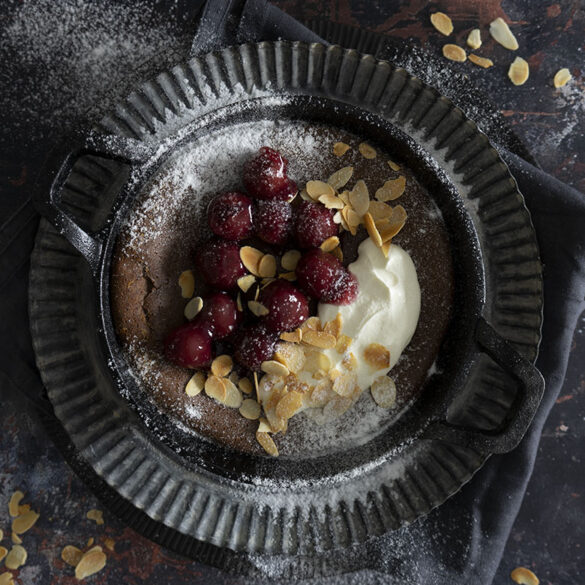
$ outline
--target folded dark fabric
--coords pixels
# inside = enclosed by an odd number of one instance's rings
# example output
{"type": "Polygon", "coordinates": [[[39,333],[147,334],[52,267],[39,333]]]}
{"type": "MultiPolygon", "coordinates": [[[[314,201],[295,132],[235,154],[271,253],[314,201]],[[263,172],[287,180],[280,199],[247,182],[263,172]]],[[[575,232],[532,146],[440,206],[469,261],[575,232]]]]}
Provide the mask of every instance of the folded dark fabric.
{"type": "MultiPolygon", "coordinates": [[[[509,454],[492,457],[478,474],[460,493],[422,520],[377,540],[366,547],[348,552],[358,567],[362,556],[366,565],[379,573],[379,582],[441,584],[490,583],[499,563],[504,546],[520,505],[533,466],[542,427],[562,384],[571,340],[577,319],[584,308],[585,281],[585,199],[583,195],[561,183],[502,147],[501,152],[517,180],[533,219],[544,265],[545,302],[542,346],[537,365],[547,381],[546,393],[533,424],[519,447],[509,454]]],[[[2,391],[12,387],[15,398],[29,396],[30,402],[43,408],[42,387],[36,370],[28,327],[27,304],[27,285],[28,263],[38,219],[24,196],[20,199],[0,195],[0,342],[6,350],[0,360],[0,373],[3,379],[2,391]]],[[[264,0],[210,0],[203,8],[191,50],[195,55],[229,44],[283,38],[292,40],[323,41],[320,37],[264,0]]],[[[358,575],[347,579],[358,583],[365,582],[358,575]]],[[[377,46],[383,58],[384,42],[377,46]]]]}

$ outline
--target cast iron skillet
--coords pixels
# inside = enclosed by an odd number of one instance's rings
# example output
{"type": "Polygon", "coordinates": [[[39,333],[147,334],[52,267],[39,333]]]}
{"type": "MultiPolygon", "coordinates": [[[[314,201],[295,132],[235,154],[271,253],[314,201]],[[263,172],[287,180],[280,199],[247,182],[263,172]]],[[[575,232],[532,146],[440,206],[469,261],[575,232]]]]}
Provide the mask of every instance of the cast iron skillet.
{"type": "MultiPolygon", "coordinates": [[[[149,449],[185,471],[184,485],[189,481],[213,494],[201,505],[208,509],[235,498],[246,509],[246,494],[260,506],[259,521],[238,526],[238,510],[224,528],[217,519],[210,527],[196,523],[188,530],[175,517],[172,500],[158,520],[190,538],[237,550],[263,552],[290,552],[282,527],[276,540],[259,543],[250,536],[255,529],[265,533],[281,523],[285,508],[267,490],[277,482],[280,490],[310,501],[292,503],[300,518],[306,518],[328,537],[305,550],[300,542],[293,552],[311,555],[323,549],[347,546],[411,521],[453,495],[490,454],[507,452],[518,444],[531,421],[542,396],[544,381],[532,363],[538,346],[540,320],[532,342],[511,343],[489,324],[490,316],[498,314],[493,258],[497,253],[486,234],[507,213],[531,230],[528,213],[507,168],[477,128],[453,105],[424,84],[391,64],[336,47],[280,42],[236,47],[191,61],[156,79],[168,114],[168,131],[144,136],[122,129],[119,111],[117,126],[108,119],[67,154],[56,152],[37,190],[36,205],[40,212],[85,259],[93,279],[98,340],[116,388],[143,420],[154,421],[164,439],[152,436],[146,426],[140,427],[149,449]],[[455,271],[455,313],[438,360],[440,373],[429,378],[421,395],[386,432],[338,457],[320,457],[300,462],[245,455],[190,436],[154,408],[130,372],[117,341],[111,316],[109,290],[111,261],[115,244],[136,196],[168,158],[197,137],[236,123],[258,119],[260,111],[262,119],[300,119],[339,126],[401,154],[403,159],[433,196],[445,219],[452,242],[455,271]],[[332,490],[360,479],[369,495],[390,482],[384,468],[408,451],[437,447],[436,459],[442,445],[452,445],[470,458],[470,471],[463,472],[448,489],[433,490],[423,503],[414,495],[400,506],[392,498],[393,490],[381,490],[395,508],[374,512],[385,519],[380,526],[368,520],[368,504],[359,512],[364,529],[332,534],[328,515],[347,518],[354,501],[345,502],[343,494],[326,501],[332,490]],[[102,229],[92,234],[81,228],[73,215],[62,206],[61,195],[70,176],[87,156],[118,162],[130,178],[123,183],[102,229]],[[518,383],[496,428],[452,423],[449,415],[474,392],[480,370],[486,367],[484,353],[518,383]],[[184,85],[213,88],[201,113],[192,106],[202,92],[189,93],[184,85]],[[175,117],[177,102],[193,109],[192,118],[179,126],[175,117]],[[326,518],[317,520],[311,514],[324,506],[326,518]],[[260,87],[267,94],[251,94],[260,87]],[[243,537],[232,538],[239,529],[243,537]]],[[[97,472],[109,483],[108,473],[101,464],[97,472]]],[[[538,297],[540,265],[533,293],[538,297]]],[[[530,241],[538,265],[534,233],[530,241]]],[[[414,477],[414,484],[422,485],[427,481],[414,477]]]]}

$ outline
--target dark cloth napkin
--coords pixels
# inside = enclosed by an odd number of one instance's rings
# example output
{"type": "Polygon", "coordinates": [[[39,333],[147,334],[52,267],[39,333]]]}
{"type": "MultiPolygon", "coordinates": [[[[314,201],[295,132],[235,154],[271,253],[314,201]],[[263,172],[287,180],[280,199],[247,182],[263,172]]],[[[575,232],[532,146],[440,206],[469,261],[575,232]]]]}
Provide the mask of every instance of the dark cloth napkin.
{"type": "MultiPolygon", "coordinates": [[[[436,584],[491,583],[524,494],[532,469],[543,424],[558,394],[565,374],[570,344],[577,319],[585,307],[585,199],[583,195],[546,174],[502,146],[500,152],[510,167],[525,198],[535,226],[544,267],[544,319],[542,343],[537,364],[547,383],[544,398],[531,427],[519,447],[505,455],[492,457],[474,479],[454,497],[427,517],[374,542],[355,554],[357,571],[361,552],[377,570],[382,583],[436,584]]],[[[50,406],[42,397],[42,386],[34,361],[27,315],[27,288],[29,260],[39,219],[27,199],[27,193],[18,192],[20,167],[4,169],[9,177],[0,196],[0,387],[3,399],[22,400],[29,397],[29,407],[50,412],[50,406]]],[[[209,0],[200,13],[191,52],[198,54],[227,45],[253,41],[283,39],[324,42],[320,37],[264,0],[209,0]]],[[[377,56],[382,58],[388,46],[382,40],[376,48],[377,56]]],[[[346,578],[357,583],[366,582],[365,575],[346,578]]],[[[185,5],[193,14],[200,2],[185,5]]]]}

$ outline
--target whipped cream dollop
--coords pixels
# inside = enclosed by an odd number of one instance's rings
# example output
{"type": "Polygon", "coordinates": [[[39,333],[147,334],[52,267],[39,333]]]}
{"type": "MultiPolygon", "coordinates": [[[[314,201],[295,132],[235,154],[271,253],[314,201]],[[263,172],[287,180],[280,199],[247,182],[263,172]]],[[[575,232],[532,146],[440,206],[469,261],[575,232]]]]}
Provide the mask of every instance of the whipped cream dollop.
{"type": "MultiPolygon", "coordinates": [[[[358,251],[359,257],[348,268],[358,278],[359,290],[357,298],[352,304],[343,306],[321,303],[318,307],[318,315],[322,324],[334,320],[339,312],[342,319],[342,333],[353,339],[347,351],[353,353],[357,361],[356,371],[360,388],[364,390],[371,386],[375,379],[387,373],[396,363],[415,332],[420,314],[421,294],[415,267],[410,255],[398,245],[391,244],[387,258],[369,237],[360,244],[358,251]],[[376,369],[367,363],[364,357],[364,352],[369,345],[374,343],[382,345],[390,351],[390,366],[384,369],[376,369]]],[[[331,359],[331,368],[340,368],[345,354],[340,354],[334,349],[322,350],[331,359]]]]}

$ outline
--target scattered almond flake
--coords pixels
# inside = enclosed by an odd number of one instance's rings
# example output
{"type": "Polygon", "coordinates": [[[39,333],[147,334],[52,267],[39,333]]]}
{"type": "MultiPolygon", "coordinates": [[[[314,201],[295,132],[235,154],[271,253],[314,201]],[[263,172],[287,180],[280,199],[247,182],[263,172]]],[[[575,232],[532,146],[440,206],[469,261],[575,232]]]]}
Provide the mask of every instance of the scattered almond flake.
{"type": "Polygon", "coordinates": [[[346,205],[350,205],[350,202],[349,197],[350,191],[348,190],[344,190],[338,194],[338,196],[346,205]]]}
{"type": "Polygon", "coordinates": [[[390,351],[383,345],[376,343],[371,343],[364,349],[364,359],[370,366],[376,369],[382,369],[390,367],[390,351]]]}
{"type": "Polygon", "coordinates": [[[194,291],[195,283],[193,272],[190,270],[186,270],[181,273],[178,280],[178,283],[181,289],[181,296],[186,299],[190,299],[193,295],[194,291]]]}
{"type": "Polygon", "coordinates": [[[104,544],[108,550],[114,552],[115,547],[115,543],[114,539],[110,538],[111,537],[106,537],[104,540],[104,544]]]}
{"type": "Polygon", "coordinates": [[[390,168],[394,171],[399,171],[401,167],[398,164],[391,160],[388,160],[387,162],[390,168]]]}
{"type": "Polygon", "coordinates": [[[26,563],[27,557],[27,552],[23,546],[19,545],[14,545],[6,557],[5,562],[5,567],[10,570],[16,570],[20,567],[26,563]]]}
{"type": "Polygon", "coordinates": [[[313,346],[318,347],[324,349],[328,349],[336,347],[337,340],[335,336],[329,333],[321,331],[312,331],[310,330],[303,333],[303,342],[313,346]]]}
{"type": "Polygon", "coordinates": [[[87,542],[86,546],[89,547],[91,547],[94,543],[94,538],[92,537],[90,537],[87,542]]]}
{"type": "Polygon", "coordinates": [[[334,368],[329,370],[329,378],[332,382],[333,381],[342,375],[340,371],[334,368]]]}
{"type": "Polygon", "coordinates": [[[564,68],[557,71],[554,77],[553,82],[554,87],[557,88],[563,87],[565,85],[573,78],[568,68],[564,68]]]}
{"type": "Polygon", "coordinates": [[[388,257],[389,250],[392,242],[393,241],[389,240],[385,242],[384,242],[381,248],[381,249],[383,253],[386,258],[388,257]]]}
{"type": "Polygon", "coordinates": [[[449,36],[453,31],[453,24],[451,18],[442,12],[437,12],[430,15],[431,22],[435,29],[445,36],[449,36]]]}
{"type": "MultiPolygon", "coordinates": [[[[262,289],[266,288],[266,286],[275,280],[277,279],[274,277],[264,277],[261,282],[262,286],[261,287],[262,289]]],[[[258,290],[255,296],[256,296],[255,300],[257,300],[259,293],[259,288],[258,290]]]]}
{"type": "Polygon", "coordinates": [[[281,333],[280,338],[284,341],[295,343],[300,343],[302,340],[302,329],[298,328],[291,332],[285,332],[281,333]]]}
{"type": "Polygon", "coordinates": [[[22,544],[23,541],[22,540],[17,533],[13,532],[12,531],[11,538],[13,544],[22,544]]]}
{"type": "Polygon", "coordinates": [[[353,230],[352,232],[352,228],[356,228],[361,222],[361,217],[352,209],[347,205],[342,212],[348,225],[350,227],[350,231],[354,236],[355,234],[353,230]]]}
{"type": "Polygon", "coordinates": [[[343,223],[342,222],[342,217],[340,212],[339,211],[334,214],[333,219],[334,223],[339,224],[343,223]]]}
{"type": "Polygon", "coordinates": [[[0,546],[0,561],[2,561],[7,554],[8,552],[8,548],[7,550],[4,546],[0,546]]]}
{"type": "Polygon", "coordinates": [[[467,58],[466,51],[461,47],[457,45],[453,44],[447,44],[443,46],[442,52],[444,57],[452,61],[460,62],[464,62],[467,58]]]}
{"type": "Polygon", "coordinates": [[[301,408],[303,404],[303,398],[301,393],[293,391],[283,396],[279,401],[276,407],[275,412],[278,417],[288,420],[294,416],[301,408]]]}
{"type": "Polygon", "coordinates": [[[211,371],[213,375],[220,377],[227,377],[231,371],[233,367],[233,362],[231,356],[226,354],[222,354],[214,359],[211,364],[211,371]]]}
{"type": "Polygon", "coordinates": [[[18,535],[25,533],[36,523],[40,515],[32,510],[14,519],[12,525],[12,532],[18,535]]]}
{"type": "Polygon", "coordinates": [[[191,299],[186,305],[184,311],[184,316],[189,320],[194,319],[196,315],[200,312],[203,307],[203,299],[198,296],[191,299]]]}
{"type": "Polygon", "coordinates": [[[11,573],[7,572],[3,572],[5,573],[0,574],[0,585],[14,585],[13,577],[11,573]]]}
{"type": "Polygon", "coordinates": [[[87,512],[87,513],[86,517],[91,520],[95,521],[97,525],[102,525],[104,524],[103,515],[103,511],[96,509],[92,509],[87,512]]]}
{"type": "Polygon", "coordinates": [[[335,191],[339,191],[343,187],[346,185],[351,178],[354,170],[352,166],[346,166],[333,173],[328,179],[327,182],[335,191]]]}
{"type": "Polygon", "coordinates": [[[538,578],[530,569],[523,567],[517,567],[512,571],[510,576],[512,580],[521,585],[539,585],[540,582],[538,578]]]}
{"type": "Polygon", "coordinates": [[[18,508],[18,515],[21,515],[30,511],[31,510],[31,506],[29,504],[25,504],[23,505],[19,505],[18,508]]]}
{"type": "Polygon", "coordinates": [[[332,335],[337,338],[340,334],[342,329],[342,318],[341,313],[337,312],[335,319],[326,323],[323,328],[323,331],[332,335]]]}
{"type": "Polygon", "coordinates": [[[267,433],[272,433],[273,431],[268,422],[265,418],[261,417],[260,416],[259,423],[258,432],[267,433]]]}
{"type": "Polygon", "coordinates": [[[270,254],[265,254],[259,262],[258,267],[259,276],[263,278],[273,278],[276,274],[276,258],[270,254]]]}
{"type": "Polygon", "coordinates": [[[297,343],[284,342],[279,342],[276,347],[273,359],[283,364],[288,370],[294,374],[298,374],[303,369],[306,360],[303,348],[297,343]]]}
{"type": "Polygon", "coordinates": [[[252,274],[256,276],[260,276],[258,269],[259,264],[264,255],[264,253],[257,249],[250,246],[243,246],[240,250],[240,258],[246,269],[252,274]]]}
{"type": "Polygon", "coordinates": [[[341,262],[343,262],[343,253],[341,249],[342,248],[338,246],[331,251],[332,255],[333,255],[341,262]]]}
{"type": "Polygon", "coordinates": [[[488,68],[493,66],[494,64],[492,60],[488,58],[481,57],[474,54],[470,54],[468,57],[470,61],[474,64],[483,68],[488,68]]]}
{"type": "Polygon", "coordinates": [[[213,375],[208,377],[205,383],[205,393],[210,397],[222,403],[225,399],[226,392],[226,388],[223,379],[213,375]]]}
{"type": "Polygon", "coordinates": [[[473,29],[469,34],[467,38],[467,44],[471,49],[476,50],[481,47],[482,43],[480,29],[473,29]]]}
{"type": "Polygon", "coordinates": [[[345,204],[341,199],[334,195],[330,195],[322,195],[317,199],[328,209],[342,209],[345,204]]]}
{"type": "Polygon", "coordinates": [[[250,274],[245,276],[244,276],[237,279],[237,285],[243,292],[247,292],[256,281],[255,275],[250,274]]]}
{"type": "Polygon", "coordinates": [[[332,386],[331,382],[327,379],[321,381],[312,389],[310,396],[310,403],[312,407],[319,408],[324,406],[332,397],[332,386]]]}
{"type": "Polygon", "coordinates": [[[345,353],[350,346],[352,342],[352,338],[344,334],[343,334],[338,337],[338,338],[336,346],[336,351],[341,354],[345,353]]]}
{"type": "Polygon", "coordinates": [[[289,369],[284,365],[278,361],[274,360],[268,360],[261,363],[261,370],[266,373],[272,375],[281,377],[285,377],[289,375],[289,369]]]}
{"type": "Polygon", "coordinates": [[[12,495],[9,502],[9,513],[11,517],[15,517],[19,515],[19,505],[24,496],[23,492],[17,489],[12,495]]]}
{"type": "Polygon", "coordinates": [[[371,200],[369,204],[369,208],[368,211],[374,220],[390,218],[393,212],[393,208],[389,205],[381,201],[371,200]]]}
{"type": "Polygon", "coordinates": [[[278,277],[286,280],[292,282],[296,280],[297,278],[296,274],[293,270],[292,272],[288,272],[279,274],[278,277]]]}
{"type": "Polygon", "coordinates": [[[259,404],[255,400],[251,399],[245,399],[242,403],[239,409],[240,414],[245,418],[249,420],[257,420],[260,416],[261,412],[261,408],[259,404]]]}
{"type": "Polygon", "coordinates": [[[343,359],[342,361],[342,365],[347,369],[351,371],[351,370],[355,370],[357,367],[357,360],[354,354],[350,352],[345,354],[343,359]]]}
{"type": "Polygon", "coordinates": [[[243,312],[243,307],[240,294],[239,291],[236,299],[236,303],[237,309],[239,312],[243,312]]]}
{"type": "Polygon", "coordinates": [[[64,562],[73,567],[76,567],[83,555],[83,551],[76,547],[72,545],[66,545],[61,552],[61,558],[64,562]]]}
{"type": "Polygon", "coordinates": [[[364,215],[364,222],[367,232],[369,236],[373,241],[377,247],[381,247],[383,243],[381,236],[371,214],[369,212],[364,215]]]}
{"type": "Polygon", "coordinates": [[[4,537],[4,533],[2,529],[0,529],[0,542],[4,537]]]}
{"type": "Polygon", "coordinates": [[[529,76],[529,65],[524,59],[520,57],[516,57],[510,66],[508,73],[509,78],[515,86],[519,86],[524,84],[527,80],[529,76]]]}
{"type": "Polygon", "coordinates": [[[397,199],[398,198],[403,195],[406,185],[406,177],[401,175],[397,178],[386,181],[383,186],[376,191],[375,196],[378,201],[385,202],[397,199]]]}
{"type": "Polygon", "coordinates": [[[398,222],[390,221],[384,221],[383,219],[384,223],[380,222],[381,223],[376,224],[381,238],[383,243],[385,243],[389,241],[399,233],[405,224],[405,219],[398,222]]]}
{"type": "Polygon", "coordinates": [[[257,393],[258,391],[258,376],[257,372],[253,372],[254,386],[254,387],[257,393]]]}
{"type": "Polygon", "coordinates": [[[306,190],[307,189],[302,189],[299,193],[302,199],[306,201],[311,201],[313,200],[308,194],[306,190]]]}
{"type": "Polygon", "coordinates": [[[340,396],[347,397],[353,396],[356,391],[359,391],[359,387],[357,383],[357,375],[353,372],[347,372],[349,373],[344,373],[336,377],[333,381],[332,388],[334,392],[340,396]]]}
{"type": "Polygon", "coordinates": [[[187,383],[185,387],[185,392],[188,396],[192,397],[197,395],[203,390],[205,383],[206,378],[203,372],[199,371],[194,374],[187,383]]]}
{"type": "Polygon", "coordinates": [[[333,146],[333,151],[334,155],[340,157],[344,155],[350,148],[351,147],[347,144],[342,142],[336,142],[333,146]]]}
{"type": "Polygon", "coordinates": [[[322,328],[322,326],[319,318],[315,316],[309,318],[301,325],[300,329],[302,330],[303,335],[309,330],[320,331],[322,328]]]}
{"type": "Polygon", "coordinates": [[[224,378],[223,381],[225,388],[225,396],[222,402],[224,405],[230,408],[238,408],[241,406],[243,398],[242,393],[233,382],[227,378],[224,378]]]}
{"type": "Polygon", "coordinates": [[[323,411],[324,417],[328,419],[332,419],[337,418],[341,416],[352,406],[353,402],[351,398],[337,395],[333,398],[324,406],[323,411]]]}
{"type": "Polygon", "coordinates": [[[369,197],[369,192],[366,183],[360,179],[355,184],[349,195],[350,204],[351,204],[355,212],[361,217],[368,211],[370,198],[369,197]]]}
{"type": "Polygon", "coordinates": [[[517,50],[519,46],[517,41],[507,24],[500,16],[490,23],[490,27],[489,30],[491,35],[496,41],[507,49],[512,50],[517,50]]]}
{"type": "Polygon", "coordinates": [[[325,354],[319,351],[311,351],[305,354],[305,361],[304,370],[310,373],[315,373],[320,370],[329,371],[331,364],[329,357],[325,354]]]}
{"type": "Polygon", "coordinates": [[[301,257],[301,252],[297,250],[289,250],[282,256],[281,261],[281,265],[283,269],[290,271],[294,271],[296,268],[299,261],[301,257]]]}
{"type": "Polygon", "coordinates": [[[335,195],[335,190],[330,184],[320,180],[312,180],[307,182],[306,186],[306,190],[310,197],[314,200],[318,199],[321,195],[335,195]]]}
{"type": "Polygon", "coordinates": [[[241,378],[238,382],[238,386],[241,391],[246,394],[251,394],[253,389],[252,383],[251,382],[248,378],[244,377],[245,378],[241,378]]]}
{"type": "Polygon", "coordinates": [[[258,317],[264,316],[268,314],[269,310],[261,303],[254,300],[248,301],[248,307],[253,314],[258,317]]]}
{"type": "Polygon", "coordinates": [[[375,148],[374,148],[370,145],[367,143],[363,142],[359,145],[358,149],[364,158],[371,160],[371,159],[375,159],[377,155],[377,152],[375,148]]]}
{"type": "Polygon", "coordinates": [[[76,579],[81,580],[102,570],[105,566],[107,558],[105,554],[101,549],[101,547],[97,547],[88,551],[84,554],[75,568],[75,575],[76,579]]]}
{"type": "Polygon", "coordinates": [[[336,236],[331,236],[325,240],[321,243],[320,248],[323,252],[330,252],[339,245],[340,242],[338,237],[336,236]]]}
{"type": "Polygon", "coordinates": [[[377,405],[383,408],[391,408],[395,406],[396,400],[396,386],[393,380],[387,376],[381,376],[372,383],[370,390],[373,398],[377,405]]]}
{"type": "Polygon", "coordinates": [[[263,448],[267,454],[275,457],[279,455],[276,445],[273,440],[267,432],[256,431],[256,438],[258,442],[263,448]]]}

